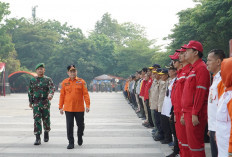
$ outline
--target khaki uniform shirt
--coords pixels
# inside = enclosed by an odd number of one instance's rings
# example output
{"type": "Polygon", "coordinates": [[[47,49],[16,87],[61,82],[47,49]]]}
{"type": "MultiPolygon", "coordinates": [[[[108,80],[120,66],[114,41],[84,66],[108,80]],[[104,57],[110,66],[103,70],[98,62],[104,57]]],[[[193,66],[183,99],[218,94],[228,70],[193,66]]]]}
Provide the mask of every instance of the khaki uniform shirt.
{"type": "Polygon", "coordinates": [[[158,112],[161,112],[162,110],[163,103],[166,93],[167,88],[169,83],[169,79],[165,80],[167,81],[160,81],[159,92],[158,107],[158,112]]]}
{"type": "Polygon", "coordinates": [[[153,82],[151,89],[151,95],[149,101],[150,99],[150,109],[153,110],[157,110],[158,108],[159,93],[159,89],[160,81],[155,79],[153,82]]]}

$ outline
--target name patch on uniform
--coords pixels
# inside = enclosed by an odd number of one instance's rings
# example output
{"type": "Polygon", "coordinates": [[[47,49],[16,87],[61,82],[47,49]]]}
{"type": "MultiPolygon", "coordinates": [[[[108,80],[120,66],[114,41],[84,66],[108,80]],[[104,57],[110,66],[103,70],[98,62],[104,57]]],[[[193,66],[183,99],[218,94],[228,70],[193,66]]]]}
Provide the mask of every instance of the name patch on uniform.
{"type": "Polygon", "coordinates": [[[71,84],[69,83],[64,83],[65,86],[69,86],[71,84]]]}
{"type": "Polygon", "coordinates": [[[81,84],[82,82],[77,82],[79,81],[75,82],[78,84],[79,83],[81,84]]]}

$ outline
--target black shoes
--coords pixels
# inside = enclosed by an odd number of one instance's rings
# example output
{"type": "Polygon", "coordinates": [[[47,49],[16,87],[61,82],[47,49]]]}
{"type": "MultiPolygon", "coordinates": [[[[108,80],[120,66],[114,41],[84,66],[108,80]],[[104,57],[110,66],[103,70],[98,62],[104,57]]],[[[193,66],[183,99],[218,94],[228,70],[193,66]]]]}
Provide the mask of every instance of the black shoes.
{"type": "MultiPolygon", "coordinates": [[[[82,136],[78,136],[78,142],[77,142],[80,147],[83,143],[83,141],[82,136]]],[[[67,149],[73,149],[74,148],[74,144],[73,143],[72,145],[73,141],[68,141],[70,142],[68,146],[67,145],[67,149]],[[70,145],[70,143],[71,143],[71,144],[70,145]]]]}
{"type": "Polygon", "coordinates": [[[49,134],[46,130],[44,133],[44,142],[48,142],[49,140],[49,134]]]}
{"type": "Polygon", "coordinates": [[[74,148],[74,144],[69,144],[67,147],[67,149],[73,149],[74,148]]]}
{"type": "Polygon", "coordinates": [[[153,136],[153,139],[156,141],[160,141],[164,139],[164,137],[162,137],[162,136],[158,134],[157,136],[153,136]]]}
{"type": "Polygon", "coordinates": [[[83,141],[82,136],[78,136],[78,144],[80,147],[83,143],[83,141]]]}
{"type": "Polygon", "coordinates": [[[41,143],[40,135],[38,133],[36,136],[36,142],[35,140],[34,145],[40,145],[41,143]]]}

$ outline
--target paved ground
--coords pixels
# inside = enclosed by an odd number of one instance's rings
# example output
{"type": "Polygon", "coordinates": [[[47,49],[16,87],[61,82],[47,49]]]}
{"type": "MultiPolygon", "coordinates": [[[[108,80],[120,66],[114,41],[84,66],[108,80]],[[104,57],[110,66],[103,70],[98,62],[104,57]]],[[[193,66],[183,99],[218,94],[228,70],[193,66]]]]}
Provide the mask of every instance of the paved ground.
{"type": "MultiPolygon", "coordinates": [[[[157,157],[163,157],[171,153],[171,149],[166,145],[161,145],[160,143],[153,140],[150,133],[151,129],[144,128],[141,124],[142,121],[138,118],[134,112],[124,99],[121,93],[90,93],[91,101],[91,112],[85,115],[86,131],[85,129],[84,145],[80,147],[76,144],[74,150],[67,150],[66,147],[68,143],[66,135],[65,115],[61,116],[58,111],[58,105],[59,93],[56,93],[54,99],[52,100],[51,113],[51,124],[50,141],[47,143],[42,142],[42,145],[38,146],[33,145],[35,138],[33,134],[33,126],[32,111],[28,107],[27,94],[11,94],[10,96],[0,97],[0,156],[22,156],[20,157],[43,156],[55,157],[64,156],[75,156],[80,155],[83,157],[157,157]]],[[[209,144],[206,145],[207,156],[209,156],[209,144]]]]}

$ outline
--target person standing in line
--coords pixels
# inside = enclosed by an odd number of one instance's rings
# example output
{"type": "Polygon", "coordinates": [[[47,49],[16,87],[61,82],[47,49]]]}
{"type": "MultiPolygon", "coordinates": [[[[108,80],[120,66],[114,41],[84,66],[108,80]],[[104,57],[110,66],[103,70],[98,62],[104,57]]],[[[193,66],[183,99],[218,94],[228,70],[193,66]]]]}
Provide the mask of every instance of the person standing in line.
{"type": "Polygon", "coordinates": [[[162,123],[161,113],[162,109],[165,96],[167,87],[168,87],[169,79],[168,70],[166,69],[162,69],[162,71],[157,74],[160,75],[161,79],[159,86],[159,94],[158,105],[157,103],[158,107],[157,112],[155,119],[156,117],[156,121],[160,122],[159,127],[158,125],[158,130],[159,134],[157,136],[156,135],[154,140],[156,141],[160,141],[164,140],[164,126],[167,124],[162,123]]]}
{"type": "Polygon", "coordinates": [[[71,65],[67,67],[67,73],[69,77],[62,81],[62,88],[60,92],[60,96],[59,105],[60,114],[63,115],[64,110],[65,111],[66,119],[67,132],[67,136],[69,143],[69,144],[66,149],[73,149],[74,147],[74,139],[73,135],[74,119],[75,117],[77,128],[78,126],[77,132],[78,140],[78,144],[80,147],[83,143],[83,139],[82,137],[84,133],[85,124],[84,123],[84,113],[86,110],[87,114],[90,110],[90,100],[86,83],[83,79],[77,77],[77,70],[74,65],[71,65]],[[86,107],[86,109],[84,105],[84,101],[85,101],[86,107]]]}
{"type": "Polygon", "coordinates": [[[152,132],[152,136],[154,140],[158,140],[157,139],[161,140],[163,137],[163,132],[161,131],[161,127],[160,120],[158,112],[158,104],[160,89],[161,76],[157,73],[159,73],[163,70],[161,68],[157,68],[159,69],[155,69],[157,70],[152,72],[155,74],[155,78],[156,82],[152,82],[155,83],[155,87],[154,87],[152,92],[153,94],[151,98],[152,100],[151,105],[150,109],[151,108],[152,119],[154,124],[154,126],[156,126],[155,130],[156,131],[152,132]]]}
{"type": "Polygon", "coordinates": [[[224,59],[221,65],[221,75],[222,83],[224,87],[222,91],[222,87],[221,83],[219,83],[218,88],[219,101],[218,102],[216,117],[216,138],[218,150],[218,157],[223,157],[227,156],[231,157],[232,155],[232,151],[231,147],[232,141],[231,122],[232,114],[232,75],[231,71],[232,63],[232,58],[227,58],[229,59],[224,59]]]}
{"type": "Polygon", "coordinates": [[[157,74],[158,76],[157,72],[158,66],[156,69],[155,67],[152,71],[152,77],[153,81],[152,85],[150,89],[149,98],[150,107],[152,120],[154,127],[152,130],[152,136],[155,137],[158,132],[158,129],[156,125],[155,118],[155,103],[158,102],[158,98],[159,94],[158,95],[159,83],[159,78],[157,78],[157,74]]]}
{"type": "Polygon", "coordinates": [[[147,72],[148,71],[147,68],[143,68],[142,71],[143,81],[141,83],[140,98],[141,96],[142,101],[145,114],[145,118],[146,118],[144,122],[141,124],[147,124],[148,122],[148,113],[146,105],[144,100],[145,92],[146,85],[148,81],[145,80],[145,75],[147,72]]]}
{"type": "Polygon", "coordinates": [[[219,96],[218,95],[218,86],[221,81],[221,64],[224,58],[225,58],[225,54],[223,50],[214,49],[209,52],[207,60],[207,68],[213,75],[213,81],[211,86],[209,90],[208,105],[208,134],[210,138],[210,142],[211,150],[212,157],[217,157],[218,155],[218,151],[215,134],[216,130],[216,114],[218,103],[219,96]]]}
{"type": "Polygon", "coordinates": [[[172,132],[170,123],[171,115],[172,104],[171,101],[171,93],[173,84],[176,78],[176,69],[175,69],[172,64],[168,69],[169,80],[168,85],[166,89],[166,93],[163,104],[161,112],[161,122],[164,133],[164,140],[161,140],[161,143],[164,144],[169,144],[173,141],[172,138],[172,132]]]}
{"type": "Polygon", "coordinates": [[[143,124],[145,127],[152,127],[154,126],[153,123],[151,115],[151,113],[149,99],[150,93],[150,89],[152,85],[153,81],[151,77],[152,71],[152,69],[154,69],[153,65],[152,67],[149,67],[147,73],[147,83],[145,87],[144,98],[144,102],[146,105],[146,106],[148,113],[148,122],[143,124]]]}
{"type": "Polygon", "coordinates": [[[186,61],[191,64],[191,69],[186,79],[183,91],[182,100],[182,106],[186,128],[186,132],[188,144],[191,152],[191,157],[205,157],[204,137],[205,129],[207,121],[207,108],[208,96],[210,84],[210,75],[206,65],[202,59],[203,55],[203,47],[201,43],[197,41],[191,40],[188,45],[181,47],[186,49],[185,56],[186,61]]]}
{"type": "MultiPolygon", "coordinates": [[[[221,75],[222,81],[225,87],[225,91],[223,95],[221,96],[219,101],[221,100],[224,102],[218,102],[221,103],[226,104],[230,118],[229,120],[228,119],[226,120],[231,122],[232,120],[232,75],[231,71],[232,63],[232,57],[229,58],[224,60],[223,61],[221,67],[221,75]]],[[[226,154],[230,157],[232,157],[232,128],[227,125],[226,128],[230,129],[230,131],[226,131],[231,135],[229,135],[228,154],[226,154]]],[[[225,139],[224,143],[227,142],[227,139],[225,139]]],[[[224,135],[224,132],[222,132],[222,135],[224,135]]],[[[217,132],[216,135],[217,137],[217,132]]],[[[223,116],[225,116],[224,114],[223,116]]],[[[230,123],[229,125],[231,125],[230,123]]],[[[228,136],[227,134],[226,136],[228,136]]]]}
{"type": "Polygon", "coordinates": [[[188,74],[189,73],[191,64],[190,64],[185,60],[184,56],[186,49],[180,49],[176,50],[176,53],[179,53],[179,61],[175,60],[174,62],[173,60],[174,67],[177,68],[177,78],[175,82],[174,83],[171,96],[171,100],[172,102],[175,122],[175,126],[176,134],[178,141],[178,145],[180,150],[179,152],[180,156],[186,157],[191,156],[187,140],[185,124],[183,118],[182,107],[181,103],[181,99],[185,82],[186,78],[186,77],[188,74]]]}
{"type": "Polygon", "coordinates": [[[142,79],[141,75],[142,77],[141,72],[140,70],[138,73],[138,78],[136,90],[136,99],[138,106],[138,110],[137,108],[136,112],[139,118],[143,118],[145,115],[144,114],[144,110],[142,104],[143,106],[141,98],[139,97],[141,84],[142,80],[142,79]]]}

